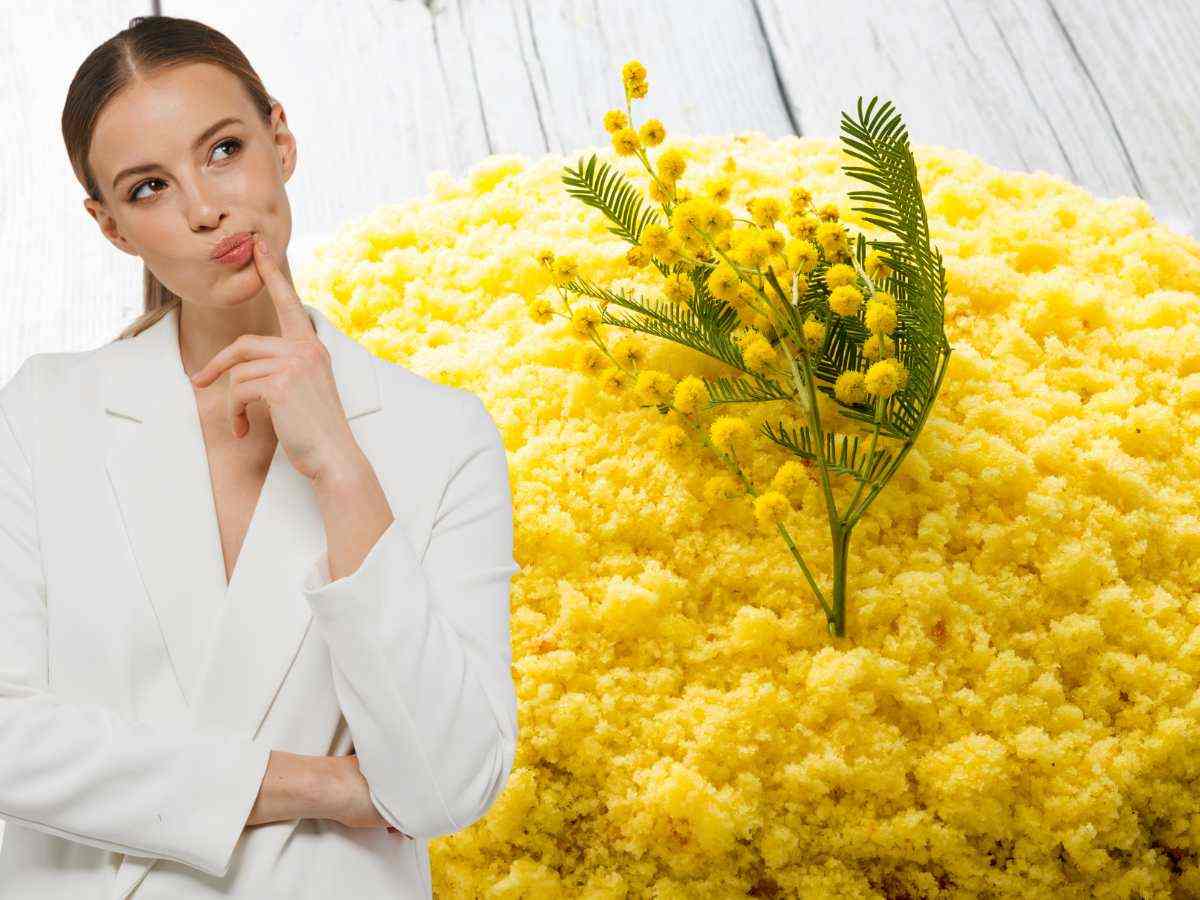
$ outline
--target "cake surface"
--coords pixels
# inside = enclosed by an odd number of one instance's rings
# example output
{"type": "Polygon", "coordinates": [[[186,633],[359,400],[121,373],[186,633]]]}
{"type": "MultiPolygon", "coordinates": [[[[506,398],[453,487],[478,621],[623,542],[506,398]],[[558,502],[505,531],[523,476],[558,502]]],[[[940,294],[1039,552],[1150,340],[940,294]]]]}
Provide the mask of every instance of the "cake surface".
{"type": "MultiPolygon", "coordinates": [[[[527,304],[555,291],[535,255],[544,245],[575,256],[589,281],[651,293],[662,283],[654,268],[632,269],[602,214],[566,194],[561,170],[594,151],[644,189],[642,166],[600,147],[540,158],[490,156],[460,180],[436,172],[425,196],[383,207],[342,229],[297,276],[298,292],[371,350],[431,379],[477,392],[501,429],[509,454],[516,534],[511,630],[521,720],[518,758],[505,792],[480,823],[430,845],[439,896],[539,897],[924,896],[1044,896],[1063,889],[1088,897],[1200,893],[1200,310],[1200,244],[1159,224],[1141,199],[1102,199],[1049,174],[1004,172],[961,150],[914,144],[932,235],[947,267],[946,334],[954,350],[940,395],[914,448],[854,531],[850,552],[847,637],[834,640],[783,541],[757,528],[749,500],[711,507],[701,486],[720,466],[700,445],[668,455],[658,445],[661,415],[609,394],[572,363],[578,343],[561,320],[532,322],[527,304]]],[[[689,162],[681,186],[698,191],[719,173],[732,178],[735,216],[750,197],[804,183],[816,203],[837,202],[850,226],[864,228],[846,192],[865,187],[840,171],[849,162],[835,140],[749,134],[668,140],[689,162]]],[[[818,581],[830,573],[830,533],[820,489],[813,484],[787,525],[818,581]]],[[[649,366],[681,376],[720,371],[694,352],[639,335],[649,366]]],[[[754,479],[766,484],[785,456],[760,437],[754,479]]],[[[756,426],[777,404],[742,410],[756,426]]]]}

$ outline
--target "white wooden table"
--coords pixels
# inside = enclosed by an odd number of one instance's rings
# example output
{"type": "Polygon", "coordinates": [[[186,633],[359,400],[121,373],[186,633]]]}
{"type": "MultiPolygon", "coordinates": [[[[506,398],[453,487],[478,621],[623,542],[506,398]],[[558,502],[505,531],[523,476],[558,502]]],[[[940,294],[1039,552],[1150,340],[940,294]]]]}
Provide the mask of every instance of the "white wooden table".
{"type": "Polygon", "coordinates": [[[86,54],[137,16],[151,12],[200,19],[237,42],[285,110],[299,142],[299,167],[288,188],[294,215],[293,267],[340,222],[424,191],[427,173],[441,169],[458,175],[489,153],[556,153],[609,144],[600,120],[607,109],[623,105],[618,69],[632,57],[647,65],[651,89],[639,117],[660,116],[671,133],[706,134],[758,130],[770,135],[839,135],[840,115],[860,94],[891,99],[904,117],[913,143],[959,146],[1002,168],[1050,171],[1103,196],[1141,195],[1166,223],[1194,235],[1200,216],[1200,128],[1191,101],[1200,94],[1200,11],[1187,0],[860,0],[852,17],[838,4],[801,0],[334,0],[328,2],[149,0],[17,0],[0,5],[0,119],[7,127],[0,149],[0,240],[5,323],[0,332],[0,384],[33,352],[87,349],[105,342],[141,311],[141,261],[113,249],[87,214],[61,140],[60,115],[68,83],[86,54]]]}

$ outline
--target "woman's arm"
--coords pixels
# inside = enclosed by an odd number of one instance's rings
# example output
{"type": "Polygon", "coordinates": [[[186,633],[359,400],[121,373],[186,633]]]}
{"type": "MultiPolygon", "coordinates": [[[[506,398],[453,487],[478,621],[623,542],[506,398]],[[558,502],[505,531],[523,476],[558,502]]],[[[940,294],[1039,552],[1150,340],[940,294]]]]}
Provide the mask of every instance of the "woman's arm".
{"type": "Polygon", "coordinates": [[[377,809],[392,826],[409,835],[433,837],[463,829],[482,816],[502,790],[513,765],[517,739],[517,705],[510,665],[509,583],[519,567],[513,558],[513,518],[506,456],[500,433],[479,397],[463,390],[447,408],[458,421],[449,433],[447,478],[426,549],[413,547],[399,520],[391,522],[353,573],[330,581],[327,552],[315,562],[304,579],[303,589],[330,650],[335,689],[354,740],[359,763],[377,809]]]}
{"type": "Polygon", "coordinates": [[[344,789],[341,769],[345,767],[339,757],[298,754],[279,750],[271,750],[265,774],[245,824],[249,826],[299,818],[333,818],[339,809],[344,789]]]}
{"type": "Polygon", "coordinates": [[[39,355],[32,356],[0,391],[0,819],[72,841],[130,855],[171,859],[216,876],[224,876],[268,765],[271,749],[265,741],[157,727],[154,723],[129,720],[103,704],[68,701],[49,690],[46,593],[33,490],[33,475],[26,452],[40,407],[34,387],[39,355]]]}

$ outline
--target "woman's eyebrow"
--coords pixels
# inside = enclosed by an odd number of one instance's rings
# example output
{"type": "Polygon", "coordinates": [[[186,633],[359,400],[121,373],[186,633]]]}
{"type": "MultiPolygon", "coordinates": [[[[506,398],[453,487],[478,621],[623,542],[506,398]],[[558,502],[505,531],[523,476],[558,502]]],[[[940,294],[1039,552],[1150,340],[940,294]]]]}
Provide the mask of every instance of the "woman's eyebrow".
{"type": "MultiPolygon", "coordinates": [[[[193,142],[192,149],[196,149],[217,131],[231,124],[242,123],[242,119],[235,117],[225,117],[215,122],[202,132],[193,142]]],[[[121,180],[128,176],[156,170],[163,167],[159,163],[144,163],[121,170],[113,180],[112,185],[114,189],[121,180]]]]}

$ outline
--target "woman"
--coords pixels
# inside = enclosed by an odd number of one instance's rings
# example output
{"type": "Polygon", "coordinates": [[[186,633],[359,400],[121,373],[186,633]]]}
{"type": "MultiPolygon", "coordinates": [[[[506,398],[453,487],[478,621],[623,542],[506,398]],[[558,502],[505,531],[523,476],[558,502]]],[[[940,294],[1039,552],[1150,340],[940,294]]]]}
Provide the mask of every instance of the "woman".
{"type": "Polygon", "coordinates": [[[506,459],[499,433],[479,398],[376,358],[295,294],[286,255],[291,219],[285,184],[296,167],[296,143],[283,114],[237,48],[219,33],[188,19],[141,17],[89,55],[70,85],[62,131],[90,213],[112,245],[145,261],[146,312],[120,339],[88,352],[34,354],[0,390],[0,815],[7,822],[0,853],[0,898],[431,897],[427,840],[466,827],[484,814],[508,780],[518,736],[507,618],[513,532],[506,459]]]}

